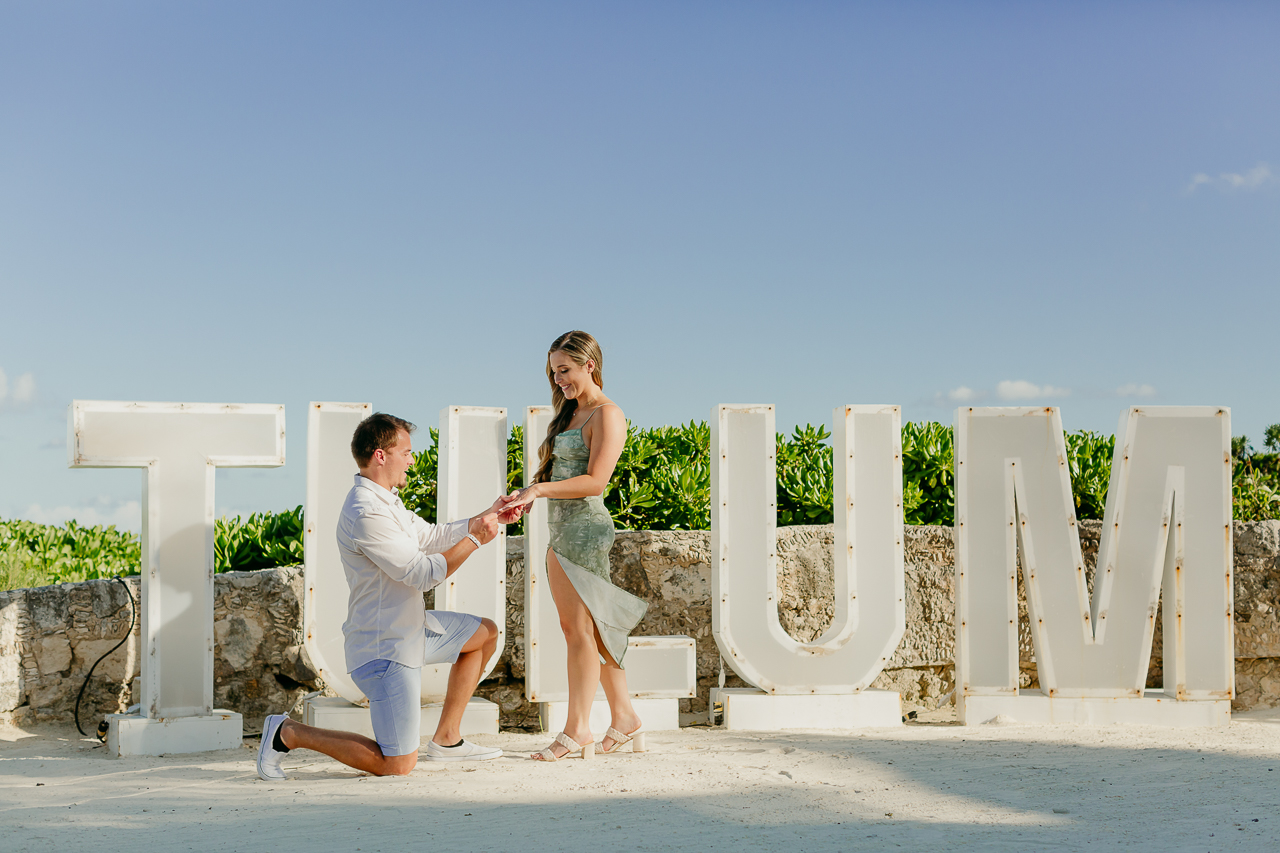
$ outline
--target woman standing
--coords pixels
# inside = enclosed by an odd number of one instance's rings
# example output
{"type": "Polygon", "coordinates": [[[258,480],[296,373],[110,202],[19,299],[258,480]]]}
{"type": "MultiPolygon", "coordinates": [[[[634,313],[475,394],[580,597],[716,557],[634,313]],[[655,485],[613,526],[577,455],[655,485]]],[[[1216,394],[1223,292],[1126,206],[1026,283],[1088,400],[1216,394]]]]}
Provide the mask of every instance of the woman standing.
{"type": "Polygon", "coordinates": [[[551,745],[531,757],[552,762],[577,754],[588,759],[596,749],[608,755],[630,742],[634,751],[644,751],[641,722],[632,705],[622,664],[629,633],[645,614],[648,603],[612,584],[608,556],[615,537],[613,521],[601,498],[625,444],[628,424],[620,408],[603,393],[601,348],[587,332],[572,331],[559,336],[549,348],[547,367],[555,413],[540,451],[540,465],[532,485],[521,491],[508,508],[526,505],[538,498],[548,498],[550,545],[546,559],[549,584],[567,644],[569,699],[566,726],[551,745]],[[602,685],[610,707],[611,725],[601,742],[595,745],[588,720],[598,685],[602,685]]]}

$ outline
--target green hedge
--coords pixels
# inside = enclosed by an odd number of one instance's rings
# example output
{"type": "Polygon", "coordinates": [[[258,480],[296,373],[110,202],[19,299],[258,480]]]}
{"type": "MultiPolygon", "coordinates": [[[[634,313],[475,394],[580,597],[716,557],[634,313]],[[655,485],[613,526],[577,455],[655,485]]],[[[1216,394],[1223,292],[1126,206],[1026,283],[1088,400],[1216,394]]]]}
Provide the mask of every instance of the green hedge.
{"type": "Polygon", "coordinates": [[[215,572],[251,570],[303,563],[303,506],[299,505],[294,509],[277,513],[263,512],[251,514],[247,519],[222,517],[215,522],[215,572]]]}
{"type": "Polygon", "coordinates": [[[1280,518],[1280,424],[1274,424],[1266,428],[1264,435],[1264,446],[1267,451],[1259,452],[1255,450],[1246,436],[1234,437],[1232,441],[1233,469],[1233,516],[1239,520],[1256,520],[1280,518]]]}
{"type": "MultiPolygon", "coordinates": [[[[603,500],[621,529],[707,529],[710,525],[710,429],[706,422],[692,422],[682,425],[642,429],[628,424],[628,439],[603,500]]],[[[778,433],[776,451],[778,525],[831,524],[833,509],[833,462],[829,431],[823,426],[796,427],[790,436],[778,433]]],[[[904,513],[907,524],[952,524],[954,502],[953,447],[952,428],[934,422],[908,423],[902,427],[904,513]]],[[[1065,435],[1079,518],[1100,518],[1106,495],[1114,438],[1083,431],[1065,435]]],[[[417,454],[402,495],[407,506],[429,521],[435,521],[438,431],[431,429],[429,447],[417,454]]],[[[514,427],[508,441],[508,487],[515,488],[523,483],[523,437],[521,427],[514,427]]]]}
{"type": "MultiPolygon", "coordinates": [[[[73,520],[60,527],[19,520],[0,521],[0,590],[136,574],[140,571],[141,551],[138,535],[110,526],[83,527],[73,520]]],[[[301,564],[303,557],[303,506],[293,510],[255,513],[246,518],[220,518],[215,523],[215,570],[219,572],[301,564]]]]}
{"type": "MultiPolygon", "coordinates": [[[[628,440],[604,499],[619,528],[666,530],[709,528],[709,474],[710,432],[706,421],[645,429],[628,426],[628,440]]],[[[22,521],[0,521],[0,589],[105,577],[139,571],[140,545],[135,535],[108,527],[83,527],[72,521],[59,528],[22,521]]],[[[832,522],[832,452],[826,427],[797,427],[790,436],[778,435],[776,452],[778,525],[823,524],[832,522]]],[[[952,524],[954,502],[953,429],[938,423],[906,423],[902,429],[904,513],[907,524],[952,524]]],[[[302,562],[303,507],[221,519],[216,522],[215,563],[217,571],[256,569],[302,562]]],[[[1266,429],[1263,451],[1256,451],[1246,436],[1233,439],[1233,510],[1236,520],[1280,519],[1280,427],[1279,423],[1266,429]]],[[[1083,430],[1065,435],[1076,512],[1079,519],[1100,519],[1105,505],[1115,438],[1083,430]]],[[[428,521],[435,521],[437,502],[438,431],[431,428],[429,446],[416,454],[402,497],[409,508],[428,521]]],[[[523,433],[517,425],[508,438],[508,488],[523,485],[523,433]]],[[[523,532],[522,523],[509,530],[514,536],[523,532]]]]}
{"type": "Polygon", "coordinates": [[[139,538],[129,531],[117,531],[113,526],[84,527],[72,520],[61,526],[50,526],[22,520],[0,520],[0,590],[106,577],[118,574],[136,574],[139,570],[141,555],[139,538]]]}

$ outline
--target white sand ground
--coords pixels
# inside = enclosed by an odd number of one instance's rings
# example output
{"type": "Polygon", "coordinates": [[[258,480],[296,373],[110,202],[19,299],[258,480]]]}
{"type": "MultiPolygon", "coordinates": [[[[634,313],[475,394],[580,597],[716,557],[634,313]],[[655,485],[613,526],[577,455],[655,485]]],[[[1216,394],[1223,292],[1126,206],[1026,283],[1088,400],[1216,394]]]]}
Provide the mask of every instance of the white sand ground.
{"type": "Polygon", "coordinates": [[[1041,728],[1013,725],[966,728],[939,721],[896,729],[747,733],[698,728],[650,735],[651,752],[535,765],[525,755],[549,741],[546,736],[507,734],[476,739],[506,749],[506,758],[483,763],[439,765],[423,761],[410,777],[378,779],[361,775],[315,753],[295,752],[287,758],[288,782],[262,783],[253,771],[257,739],[246,739],[243,749],[195,755],[111,760],[94,740],[80,738],[73,728],[0,729],[0,851],[161,850],[231,851],[582,850],[949,850],[964,845],[978,849],[1280,850],[1280,710],[1241,715],[1226,729],[1195,730],[1129,726],[1041,728]]]}

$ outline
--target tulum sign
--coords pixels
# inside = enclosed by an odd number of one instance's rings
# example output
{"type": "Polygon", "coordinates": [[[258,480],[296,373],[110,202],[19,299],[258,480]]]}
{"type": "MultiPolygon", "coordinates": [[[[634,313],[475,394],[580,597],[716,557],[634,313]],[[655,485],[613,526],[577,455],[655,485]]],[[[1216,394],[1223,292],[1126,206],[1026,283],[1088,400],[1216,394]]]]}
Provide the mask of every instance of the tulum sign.
{"type": "MultiPolygon", "coordinates": [[[[970,725],[1003,715],[1025,723],[1134,722],[1210,726],[1228,721],[1233,685],[1230,413],[1225,407],[1129,409],[1118,433],[1096,577],[1090,592],[1081,554],[1060,417],[1056,408],[962,408],[956,412],[956,702],[961,721],[970,725]],[[1019,688],[1018,571],[1025,585],[1040,690],[1019,688]],[[1158,611],[1163,630],[1164,684],[1151,690],[1145,684],[1158,611]]],[[[900,723],[899,694],[869,687],[893,654],[905,628],[900,407],[847,405],[834,410],[835,607],[831,629],[812,643],[799,643],[784,632],[777,616],[775,411],[763,405],[718,405],[711,414],[712,632],[722,660],[753,687],[712,690],[728,728],[843,728],[900,723]]],[[[111,716],[109,745],[116,755],[216,750],[240,741],[240,715],[213,708],[214,468],[284,465],[284,406],[74,401],[69,411],[69,466],[143,468],[142,700],[138,714],[111,716]]],[[[348,594],[333,535],[339,508],[356,469],[348,448],[353,427],[372,410],[367,403],[311,403],[308,416],[304,629],[306,650],[337,698],[312,698],[303,713],[308,723],[360,731],[369,726],[360,692],[345,672],[341,630],[348,594]]],[[[439,515],[451,519],[483,507],[507,484],[507,409],[449,405],[440,414],[439,515]]],[[[545,582],[546,510],[537,504],[526,519],[524,641],[527,695],[554,730],[566,699],[564,643],[545,582]]],[[[695,651],[692,637],[634,637],[628,657],[629,684],[639,700],[651,703],[652,729],[678,726],[677,700],[695,693],[695,651]]],[[[506,626],[505,539],[500,535],[434,594],[438,607],[467,610],[506,626]]],[[[526,473],[551,412],[540,405],[524,410],[526,473]]],[[[448,672],[441,666],[423,673],[424,726],[430,722],[448,672]]],[[[468,731],[497,731],[497,707],[474,698],[464,721],[468,731]]]]}

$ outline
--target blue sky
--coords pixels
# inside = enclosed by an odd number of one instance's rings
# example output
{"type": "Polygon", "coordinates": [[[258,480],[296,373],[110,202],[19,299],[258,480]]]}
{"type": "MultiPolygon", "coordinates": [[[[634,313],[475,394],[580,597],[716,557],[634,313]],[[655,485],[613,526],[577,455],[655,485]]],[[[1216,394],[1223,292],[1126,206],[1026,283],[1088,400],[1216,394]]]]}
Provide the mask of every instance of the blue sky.
{"type": "Polygon", "coordinates": [[[219,473],[219,512],[287,508],[304,500],[307,401],[364,401],[430,426],[446,404],[522,407],[549,400],[543,365],[548,342],[571,327],[591,330],[604,344],[606,389],[641,426],[705,419],[715,403],[775,402],[781,427],[823,421],[842,403],[901,403],[906,419],[950,421],[957,402],[1061,405],[1065,426],[1111,432],[1127,405],[1230,405],[1236,432],[1256,437],[1280,416],[1280,380],[1274,357],[1280,290],[1280,5],[1269,3],[290,3],[0,3],[0,516],[138,525],[138,472],[66,469],[66,405],[74,399],[285,403],[289,462],[283,469],[219,473]]]}

